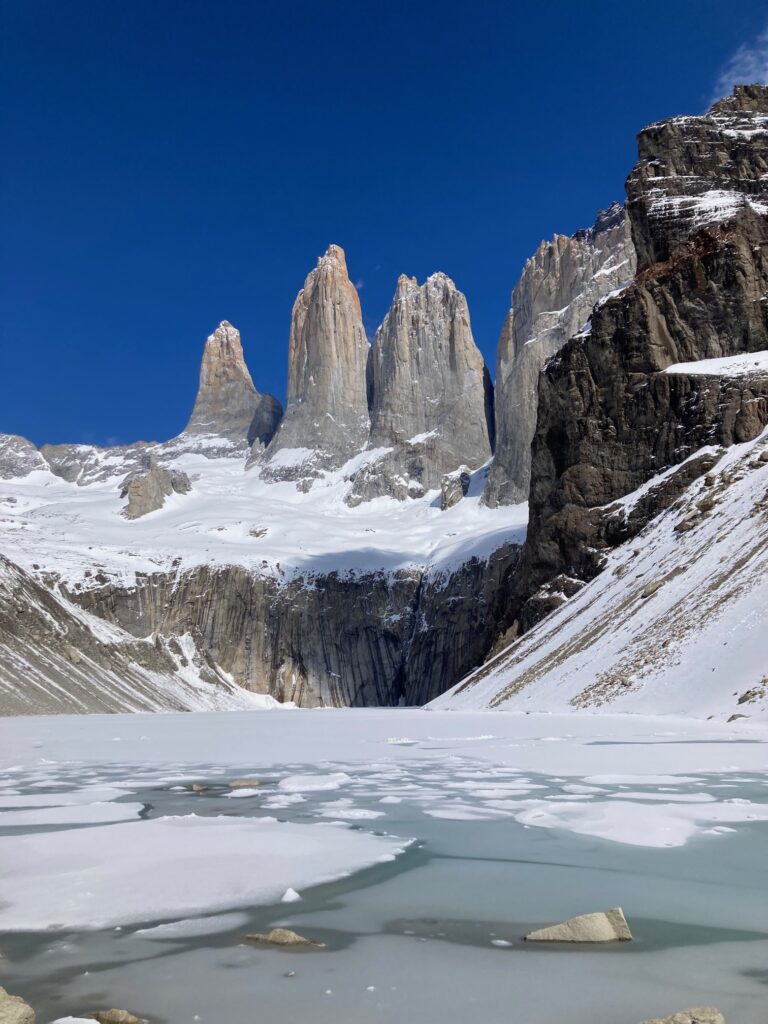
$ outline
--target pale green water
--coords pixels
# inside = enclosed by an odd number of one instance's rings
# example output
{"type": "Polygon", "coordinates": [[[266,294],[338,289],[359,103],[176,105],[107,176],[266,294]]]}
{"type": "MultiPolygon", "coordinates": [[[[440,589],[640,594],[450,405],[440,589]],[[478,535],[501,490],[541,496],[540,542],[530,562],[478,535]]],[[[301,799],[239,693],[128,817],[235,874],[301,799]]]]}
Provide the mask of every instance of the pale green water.
{"type": "MultiPolygon", "coordinates": [[[[525,1024],[637,1024],[642,1018],[702,1003],[718,1005],[730,1024],[764,1024],[768,1019],[768,826],[760,822],[740,823],[733,832],[700,836],[672,849],[633,846],[556,829],[525,827],[509,816],[486,820],[453,820],[427,815],[450,798],[492,814],[492,799],[475,795],[487,785],[516,787],[522,775],[455,755],[421,761],[417,752],[407,763],[258,765],[70,766],[56,769],[56,780],[69,785],[134,781],[119,802],[142,802],[145,817],[179,814],[275,815],[290,821],[315,822],[324,805],[346,798],[353,809],[383,811],[385,816],[355,826],[418,840],[402,856],[338,882],[303,891],[301,903],[242,909],[248,921],[214,935],[159,941],[136,935],[138,925],[119,931],[0,935],[7,959],[0,967],[0,983],[34,1003],[40,1023],[109,1005],[123,1006],[160,1024],[312,1021],[316,1024],[466,1024],[469,1017],[525,1024]],[[607,947],[539,947],[519,941],[529,929],[575,914],[622,904],[636,941],[607,947]],[[352,781],[333,792],[305,792],[305,802],[276,809],[265,807],[278,793],[277,782],[289,774],[347,771],[352,781]],[[327,944],[325,952],[294,952],[241,944],[242,932],[266,930],[280,922],[327,944]],[[263,781],[255,797],[227,800],[225,778],[255,775],[263,781]],[[172,791],[176,776],[211,786],[204,794],[172,791]],[[381,803],[394,795],[401,803],[381,803]]],[[[671,796],[702,793],[765,802],[764,775],[698,775],[698,781],[663,787],[671,796]]],[[[565,780],[525,773],[530,795],[562,798],[565,780]]],[[[51,775],[43,768],[14,776],[17,791],[50,792],[51,775]]],[[[659,793],[658,787],[602,785],[604,792],[659,793]]],[[[211,871],[226,871],[226,864],[211,863],[211,871]]],[[[148,907],[146,925],[156,923],[148,907]]]]}

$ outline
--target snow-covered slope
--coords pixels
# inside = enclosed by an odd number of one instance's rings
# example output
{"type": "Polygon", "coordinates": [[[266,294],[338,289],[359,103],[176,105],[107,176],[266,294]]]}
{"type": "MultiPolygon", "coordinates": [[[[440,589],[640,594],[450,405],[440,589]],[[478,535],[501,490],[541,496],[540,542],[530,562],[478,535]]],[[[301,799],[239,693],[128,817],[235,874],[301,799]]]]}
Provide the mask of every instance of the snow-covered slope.
{"type": "MultiPolygon", "coordinates": [[[[394,571],[415,566],[441,571],[460,565],[475,556],[486,557],[506,542],[522,542],[528,513],[525,505],[488,509],[479,503],[486,470],[479,470],[467,499],[442,512],[438,490],[406,503],[383,497],[351,509],[345,501],[356,469],[379,453],[374,449],[354,458],[338,471],[323,474],[306,493],[293,483],[264,481],[257,469],[246,471],[243,455],[226,458],[209,458],[199,452],[164,458],[164,464],[186,472],[192,484],[189,494],[171,494],[162,508],[129,522],[122,514],[126,502],[119,496],[124,473],[101,479],[95,472],[88,483],[68,482],[46,469],[0,483],[0,551],[34,574],[55,573],[71,586],[92,587],[99,573],[130,583],[134,574],[173,569],[181,571],[203,565],[236,565],[283,580],[304,573],[394,571]]],[[[106,449],[102,461],[113,458],[106,449]]]]}
{"type": "MultiPolygon", "coordinates": [[[[768,430],[755,441],[731,447],[708,474],[690,487],[681,499],[633,539],[611,552],[601,574],[541,623],[431,705],[435,708],[552,711],[607,708],[619,712],[679,714],[729,719],[733,714],[768,719],[768,430]]],[[[628,514],[635,502],[658,481],[658,477],[612,507],[617,515],[628,514]]]]}
{"type": "Polygon", "coordinates": [[[0,714],[37,714],[87,712],[222,710],[277,707],[277,703],[270,697],[247,693],[198,649],[192,637],[136,639],[123,630],[85,612],[56,593],[47,590],[10,561],[0,555],[0,714]]]}

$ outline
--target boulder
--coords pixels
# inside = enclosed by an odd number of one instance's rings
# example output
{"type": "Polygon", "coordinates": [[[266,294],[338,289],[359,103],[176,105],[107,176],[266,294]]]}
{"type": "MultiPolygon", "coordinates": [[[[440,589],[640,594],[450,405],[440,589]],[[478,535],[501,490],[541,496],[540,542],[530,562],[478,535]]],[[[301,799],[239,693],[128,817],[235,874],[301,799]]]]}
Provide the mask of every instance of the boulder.
{"type": "Polygon", "coordinates": [[[664,1018],[655,1018],[646,1020],[641,1024],[725,1024],[725,1019],[719,1011],[712,1007],[697,1007],[682,1010],[664,1018]]]}
{"type": "Polygon", "coordinates": [[[91,1020],[95,1020],[100,1024],[143,1024],[142,1020],[124,1009],[120,1009],[112,1008],[89,1015],[91,1020]]]}
{"type": "Polygon", "coordinates": [[[173,493],[185,494],[191,490],[191,483],[188,476],[180,471],[170,470],[160,466],[155,457],[150,455],[142,469],[128,475],[124,480],[120,497],[129,499],[122,513],[125,518],[133,520],[159,509],[164,505],[165,499],[173,493]]]}
{"type": "Polygon", "coordinates": [[[242,936],[244,941],[281,946],[301,946],[319,948],[324,948],[325,944],[314,941],[298,934],[290,929],[282,928],[274,928],[268,933],[255,933],[242,936]]]}
{"type": "Polygon", "coordinates": [[[20,997],[9,994],[4,988],[0,986],[0,1024],[35,1024],[36,1017],[34,1011],[30,1005],[20,997]]]}
{"type": "Polygon", "coordinates": [[[454,506],[465,497],[468,491],[471,478],[467,465],[462,465],[459,469],[443,476],[441,483],[441,509],[446,510],[454,506]]]}
{"type": "Polygon", "coordinates": [[[622,941],[628,941],[633,938],[621,907],[616,907],[604,912],[599,912],[580,915],[561,923],[532,932],[525,937],[526,941],[588,943],[622,941]]]}

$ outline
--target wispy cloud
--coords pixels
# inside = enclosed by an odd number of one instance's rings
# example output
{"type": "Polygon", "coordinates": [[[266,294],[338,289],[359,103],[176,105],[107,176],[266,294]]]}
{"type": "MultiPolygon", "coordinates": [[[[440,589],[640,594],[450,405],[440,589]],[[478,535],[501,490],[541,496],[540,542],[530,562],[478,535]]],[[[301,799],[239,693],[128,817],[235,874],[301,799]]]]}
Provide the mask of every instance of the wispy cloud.
{"type": "Polygon", "coordinates": [[[725,63],[718,74],[712,97],[712,101],[731,94],[734,84],[768,83],[768,26],[753,40],[741,45],[725,63]]]}

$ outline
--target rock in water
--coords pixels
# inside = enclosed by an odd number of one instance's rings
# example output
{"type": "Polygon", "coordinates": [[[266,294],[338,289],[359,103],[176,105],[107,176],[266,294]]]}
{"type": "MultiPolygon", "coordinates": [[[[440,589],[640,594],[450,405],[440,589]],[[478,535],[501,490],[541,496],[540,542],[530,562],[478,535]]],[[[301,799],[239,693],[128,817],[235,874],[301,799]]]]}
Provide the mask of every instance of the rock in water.
{"type": "Polygon", "coordinates": [[[184,494],[190,491],[192,483],[184,472],[162,468],[153,456],[148,456],[146,468],[126,476],[120,495],[129,499],[123,511],[123,516],[128,519],[136,519],[162,507],[167,497],[174,493],[184,494]]]}
{"type": "Polygon", "coordinates": [[[719,1011],[712,1007],[697,1007],[683,1010],[664,1018],[656,1018],[643,1021],[642,1024],[725,1024],[725,1018],[719,1011]]]}
{"type": "Polygon", "coordinates": [[[98,1011],[91,1015],[91,1019],[95,1020],[100,1024],[142,1024],[142,1020],[126,1010],[113,1008],[105,1011],[98,1011]]]}
{"type": "Polygon", "coordinates": [[[369,429],[366,376],[368,349],[358,294],[348,275],[344,251],[332,244],[308,276],[294,303],[290,332],[287,405],[284,417],[262,460],[262,474],[269,479],[310,479],[323,470],[338,468],[366,445],[369,429]]]}
{"type": "Polygon", "coordinates": [[[586,324],[595,303],[635,276],[636,259],[628,219],[622,206],[616,203],[599,214],[593,227],[570,236],[556,235],[550,242],[542,242],[533,257],[528,260],[512,294],[511,307],[504,322],[497,350],[495,407],[496,423],[496,452],[486,488],[485,502],[493,507],[527,500],[530,482],[532,440],[536,424],[538,377],[546,362],[586,324]]]}
{"type": "Polygon", "coordinates": [[[621,941],[628,941],[633,938],[621,908],[617,907],[605,912],[599,912],[580,915],[561,923],[532,932],[525,937],[527,941],[589,943],[621,941]]]}
{"type": "Polygon", "coordinates": [[[31,1006],[18,996],[11,995],[0,985],[0,1024],[35,1024],[36,1016],[31,1006]]]}
{"type": "Polygon", "coordinates": [[[464,465],[475,470],[491,457],[493,422],[493,388],[482,356],[474,343],[466,298],[445,274],[435,273],[421,287],[416,280],[401,274],[391,307],[377,332],[370,353],[368,370],[371,417],[370,448],[391,449],[384,457],[370,464],[356,477],[353,495],[358,501],[386,495],[401,499],[441,487],[442,476],[464,465]]]}
{"type": "Polygon", "coordinates": [[[289,929],[281,928],[276,928],[267,933],[255,933],[242,936],[245,941],[282,946],[308,946],[316,948],[324,948],[324,944],[308,939],[289,929]]]}
{"type": "Polygon", "coordinates": [[[282,405],[272,395],[260,393],[255,387],[244,359],[239,331],[227,321],[222,321],[206,342],[201,366],[199,387],[193,411],[184,433],[196,435],[213,435],[237,442],[267,445],[274,435],[282,414],[282,405]]]}

